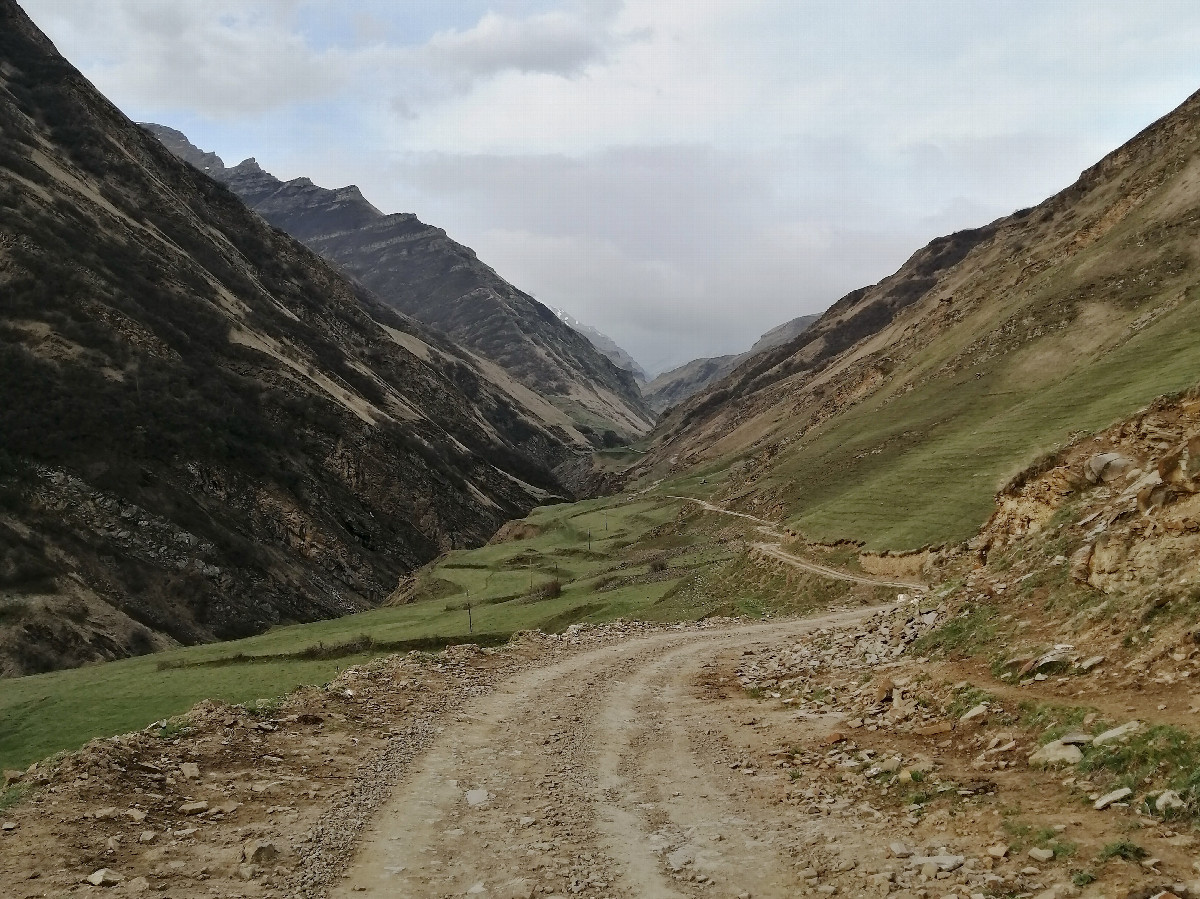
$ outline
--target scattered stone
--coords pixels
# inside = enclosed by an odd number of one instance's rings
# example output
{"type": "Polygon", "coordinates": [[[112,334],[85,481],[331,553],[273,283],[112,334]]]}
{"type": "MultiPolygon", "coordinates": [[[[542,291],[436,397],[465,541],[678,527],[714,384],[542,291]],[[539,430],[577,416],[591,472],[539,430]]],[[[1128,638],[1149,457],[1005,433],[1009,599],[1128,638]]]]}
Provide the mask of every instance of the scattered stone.
{"type": "Polygon", "coordinates": [[[1110,729],[1095,737],[1092,744],[1098,746],[1110,742],[1128,737],[1139,730],[1142,726],[1140,721],[1132,720],[1122,725],[1110,729]]]}
{"type": "Polygon", "coordinates": [[[1050,861],[1054,858],[1054,854],[1053,850],[1045,848],[1039,848],[1035,847],[1028,850],[1028,856],[1038,862],[1044,863],[1050,861]]]}
{"type": "Polygon", "coordinates": [[[0,826],[0,832],[10,832],[16,830],[18,826],[16,822],[8,821],[4,821],[0,826]]]}
{"type": "Polygon", "coordinates": [[[889,845],[889,849],[893,857],[902,859],[913,857],[914,852],[903,843],[899,842],[893,842],[889,845]]]}
{"type": "Polygon", "coordinates": [[[934,724],[916,728],[913,731],[914,734],[922,736],[933,736],[949,732],[953,729],[949,722],[942,721],[934,724]]]}
{"type": "Polygon", "coordinates": [[[139,836],[139,843],[151,843],[157,838],[158,834],[155,830],[144,830],[139,836]]]}
{"type": "Polygon", "coordinates": [[[208,810],[209,806],[207,801],[202,800],[184,803],[179,807],[178,811],[182,814],[186,816],[198,815],[208,810]]]}
{"type": "Polygon", "coordinates": [[[1079,666],[1080,671],[1086,673],[1102,663],[1107,659],[1104,655],[1097,655],[1088,658],[1080,663],[1079,666]]]}
{"type": "Polygon", "coordinates": [[[1006,844],[1001,843],[991,846],[986,850],[988,855],[995,859],[1004,859],[1008,854],[1011,848],[1006,844]]]}
{"type": "Polygon", "coordinates": [[[489,801],[493,797],[486,789],[478,788],[466,792],[465,796],[468,806],[472,807],[476,807],[489,801]]]}
{"type": "Polygon", "coordinates": [[[188,780],[196,780],[200,778],[200,771],[197,763],[185,762],[179,766],[180,773],[188,780]]]}
{"type": "Polygon", "coordinates": [[[147,878],[139,876],[128,882],[125,887],[126,893],[135,894],[147,892],[150,888],[150,884],[147,878]]]}
{"type": "Polygon", "coordinates": [[[1166,790],[1159,795],[1155,801],[1155,809],[1160,813],[1164,813],[1168,811],[1183,808],[1185,803],[1179,793],[1173,790],[1166,790]]]}
{"type": "Polygon", "coordinates": [[[986,715],[988,711],[988,704],[986,702],[978,704],[969,710],[960,717],[960,722],[968,722],[986,715]]]}
{"type": "Polygon", "coordinates": [[[1129,787],[1124,787],[1113,791],[1101,797],[1095,801],[1094,806],[1095,810],[1103,810],[1114,803],[1122,801],[1132,795],[1133,791],[1129,787]]]}
{"type": "Polygon", "coordinates": [[[1028,761],[1031,766],[1049,766],[1063,764],[1073,765],[1082,761],[1083,755],[1077,745],[1066,744],[1059,739],[1048,743],[1030,755],[1028,761]]]}
{"type": "Polygon", "coordinates": [[[255,864],[263,864],[276,860],[279,856],[279,852],[276,846],[270,841],[260,839],[248,842],[243,847],[242,857],[244,862],[255,864]]]}
{"type": "Polygon", "coordinates": [[[107,868],[103,868],[96,871],[87,877],[86,881],[92,885],[109,887],[118,885],[124,880],[123,876],[118,873],[107,868]]]}

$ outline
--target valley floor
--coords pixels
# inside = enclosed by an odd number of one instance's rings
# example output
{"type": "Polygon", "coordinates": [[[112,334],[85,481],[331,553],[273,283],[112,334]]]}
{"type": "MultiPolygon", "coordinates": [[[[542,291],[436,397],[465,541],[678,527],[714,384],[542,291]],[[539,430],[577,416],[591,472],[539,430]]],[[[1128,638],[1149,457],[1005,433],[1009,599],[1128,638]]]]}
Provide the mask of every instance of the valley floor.
{"type": "MultiPolygon", "coordinates": [[[[982,671],[918,656],[921,637],[945,623],[941,609],[908,603],[838,611],[807,618],[748,623],[724,619],[686,625],[615,624],[571,627],[562,635],[525,634],[503,649],[451,648],[442,653],[383,658],[262,709],[204,703],[184,718],[134,735],[102,741],[28,776],[35,789],[0,819],[0,895],[19,897],[101,894],[86,878],[113,883],[107,895],[225,896],[759,897],[818,895],[928,897],[1025,896],[1150,897],[1167,887],[1186,897],[1197,843],[1188,824],[1148,813],[1133,794],[1096,809],[1091,776],[1031,766],[1026,759],[1044,738],[1044,722],[1021,709],[1065,702],[1066,677],[1003,688],[982,671]]],[[[1105,705],[1121,712],[1134,698],[1109,689],[1105,705]]],[[[1143,728],[1154,720],[1144,701],[1137,709],[1143,728]]]]}

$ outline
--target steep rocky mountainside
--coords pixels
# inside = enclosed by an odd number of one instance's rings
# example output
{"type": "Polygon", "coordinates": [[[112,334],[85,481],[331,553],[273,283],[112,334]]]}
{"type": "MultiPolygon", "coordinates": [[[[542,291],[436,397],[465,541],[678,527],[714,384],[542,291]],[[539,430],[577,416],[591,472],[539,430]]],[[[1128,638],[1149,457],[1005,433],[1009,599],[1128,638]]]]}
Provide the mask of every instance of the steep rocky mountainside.
{"type": "Polygon", "coordinates": [[[643,394],[649,407],[660,414],[714,384],[729,374],[743,362],[752,357],[789,341],[803,332],[819,317],[815,315],[805,315],[789,321],[768,331],[745,353],[697,359],[657,376],[643,388],[643,394]]]}
{"type": "Polygon", "coordinates": [[[472,351],[500,365],[522,384],[551,401],[576,422],[594,430],[614,429],[626,435],[645,433],[653,421],[631,372],[615,365],[583,335],[560,320],[551,310],[505,281],[466,247],[455,242],[441,229],[423,223],[411,214],[385,215],[369,203],[354,185],[330,191],[303,177],[286,183],[263,170],[253,158],[227,169],[217,155],[199,150],[179,131],[149,123],[145,126],[176,154],[227,185],[254,210],[363,283],[389,305],[441,331],[472,351]]]}
{"type": "Polygon", "coordinates": [[[1200,223],[1200,94],[1083,173],[1076,183],[1043,203],[979,228],[936,239],[884,281],[844,296],[799,337],[743,362],[730,377],[673,410],[656,432],[655,446],[641,473],[705,465],[723,479],[721,499],[780,518],[815,538],[864,540],[874,548],[904,548],[964,540],[988,518],[993,492],[1028,462],[1079,434],[1105,427],[1161,394],[1192,386],[1200,369],[1200,275],[1196,266],[1200,223]]]}
{"type": "Polygon", "coordinates": [[[503,522],[564,491],[551,469],[572,464],[582,448],[566,427],[549,427],[537,396],[427,329],[383,305],[300,244],[272,228],[227,189],[179,160],[116,109],[65,61],[12,0],[0,0],[0,500],[0,674],[17,674],[142,652],[176,641],[186,643],[251,634],[283,621],[309,620],[362,609],[388,596],[399,576],[448,548],[483,543],[503,522]]]}
{"type": "Polygon", "coordinates": [[[646,371],[630,354],[610,337],[593,326],[580,322],[561,309],[551,306],[549,308],[557,315],[559,319],[583,335],[602,353],[620,368],[631,373],[639,385],[645,384],[649,379],[646,371]]]}

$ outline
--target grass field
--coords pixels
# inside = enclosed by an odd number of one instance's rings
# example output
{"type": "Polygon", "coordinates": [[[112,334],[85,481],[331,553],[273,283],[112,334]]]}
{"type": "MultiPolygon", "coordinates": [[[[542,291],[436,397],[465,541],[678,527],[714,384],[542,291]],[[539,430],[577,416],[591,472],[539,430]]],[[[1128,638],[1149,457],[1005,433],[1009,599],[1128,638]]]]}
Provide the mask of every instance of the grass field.
{"type": "Polygon", "coordinates": [[[897,395],[886,392],[841,414],[778,461],[769,478],[780,485],[793,512],[788,523],[815,540],[865,540],[868,549],[907,549],[961,541],[972,536],[992,511],[995,492],[1018,471],[1079,433],[1096,431],[1134,412],[1159,395],[1185,390],[1200,381],[1200,301],[1194,296],[1115,348],[1086,359],[1062,357],[1036,380],[1030,376],[1038,346],[955,376],[932,377],[910,392],[897,395]]]}
{"type": "MultiPolygon", "coordinates": [[[[244,703],[275,697],[298,686],[329,682],[341,669],[422,639],[436,645],[475,639],[496,644],[521,629],[560,630],[577,621],[599,622],[624,617],[663,620],[694,619],[719,609],[754,613],[762,600],[739,607],[736,597],[689,591],[685,602],[677,588],[685,580],[693,587],[733,560],[736,553],[708,540],[704,528],[730,528],[729,520],[697,515],[687,528],[673,525],[685,503],[659,495],[640,498],[616,497],[537,509],[528,517],[525,538],[446,555],[417,575],[414,601],[334,620],[278,628],[244,640],[179,649],[150,656],[0,682],[0,768],[19,768],[56,752],[75,748],[92,738],[140,729],[159,719],[178,714],[205,698],[244,703]],[[559,583],[558,596],[547,595],[546,584],[559,583]]],[[[662,492],[700,490],[699,482],[665,485],[662,492]]]]}

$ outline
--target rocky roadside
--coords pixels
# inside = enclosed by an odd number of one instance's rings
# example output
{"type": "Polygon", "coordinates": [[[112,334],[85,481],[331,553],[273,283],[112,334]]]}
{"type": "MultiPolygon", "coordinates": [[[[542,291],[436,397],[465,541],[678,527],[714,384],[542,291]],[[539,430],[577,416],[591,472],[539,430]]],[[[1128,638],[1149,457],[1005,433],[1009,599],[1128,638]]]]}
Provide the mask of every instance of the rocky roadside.
{"type": "Polygon", "coordinates": [[[1091,760],[1122,753],[1131,766],[1145,746],[1138,742],[1154,725],[1146,716],[1112,726],[1096,713],[1060,715],[1039,703],[1036,660],[1026,663],[1025,691],[1001,697],[985,688],[1006,686],[1003,681],[968,683],[957,666],[917,655],[920,637],[946,623],[946,608],[923,608],[907,601],[852,631],[824,631],[788,646],[769,646],[726,661],[705,688],[726,693],[734,683],[745,693],[741,700],[752,713],[729,748],[730,764],[777,801],[792,807],[810,835],[799,874],[812,895],[891,895],[920,898],[1013,896],[1135,899],[1200,896],[1200,851],[1189,801],[1177,791],[1154,787],[1161,778],[1149,778],[1143,788],[1113,787],[1119,776],[1091,760]]]}
{"type": "MultiPolygon", "coordinates": [[[[263,897],[318,896],[342,873],[363,827],[405,767],[442,729],[454,726],[457,710],[515,673],[575,652],[669,629],[664,626],[619,622],[595,627],[574,626],[562,634],[524,633],[499,650],[457,645],[435,655],[420,653],[389,657],[347,671],[323,688],[304,688],[282,699],[250,707],[204,702],[182,717],[154,724],[141,732],[92,742],[78,752],[34,765],[24,772],[5,772],[6,782],[30,790],[20,805],[0,814],[0,895],[27,898],[73,894],[263,897]]],[[[718,627],[726,622],[711,620],[690,628],[718,627]]]]}

